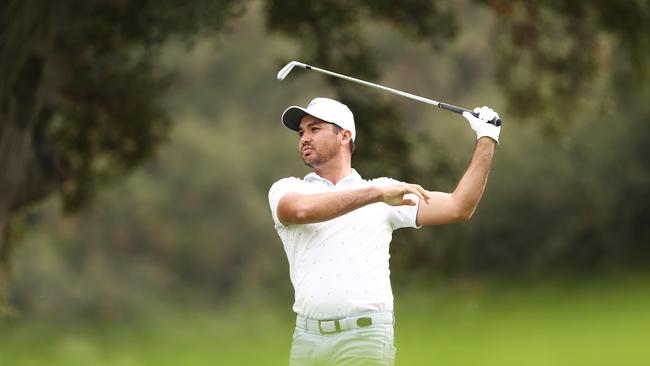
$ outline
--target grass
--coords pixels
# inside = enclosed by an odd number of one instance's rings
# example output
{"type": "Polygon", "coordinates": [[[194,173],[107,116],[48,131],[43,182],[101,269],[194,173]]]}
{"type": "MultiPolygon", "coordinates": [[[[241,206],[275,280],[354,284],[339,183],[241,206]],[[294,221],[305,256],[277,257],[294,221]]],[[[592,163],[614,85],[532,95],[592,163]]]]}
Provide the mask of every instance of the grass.
{"type": "Polygon", "coordinates": [[[638,279],[621,281],[601,281],[564,284],[549,282],[528,287],[522,285],[487,288],[471,284],[449,289],[441,294],[415,295],[397,309],[398,313],[409,314],[403,317],[397,328],[397,346],[404,365],[522,365],[568,365],[575,366],[650,365],[650,281],[638,279]]]}
{"type": "MultiPolygon", "coordinates": [[[[398,365],[499,365],[635,366],[650,365],[650,282],[648,276],[634,278],[580,281],[546,281],[533,284],[461,281],[396,291],[396,336],[398,365]]],[[[273,365],[286,365],[293,327],[291,313],[285,309],[247,303],[220,309],[196,310],[179,309],[142,316],[135,320],[93,323],[16,319],[0,323],[0,365],[273,365]]]]}

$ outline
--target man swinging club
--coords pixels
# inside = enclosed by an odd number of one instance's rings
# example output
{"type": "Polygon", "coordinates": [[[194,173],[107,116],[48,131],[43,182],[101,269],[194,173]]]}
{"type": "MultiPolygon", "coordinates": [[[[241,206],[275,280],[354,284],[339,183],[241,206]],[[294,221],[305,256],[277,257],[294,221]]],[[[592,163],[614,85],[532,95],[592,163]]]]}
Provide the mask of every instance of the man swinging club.
{"type": "Polygon", "coordinates": [[[488,123],[499,116],[489,107],[475,108],[476,117],[468,112],[462,113],[478,136],[470,165],[452,193],[429,191],[416,184],[405,183],[389,178],[365,180],[350,166],[356,132],[352,111],[345,105],[332,99],[314,98],[306,108],[292,106],[283,113],[282,122],[288,128],[298,132],[298,147],[303,160],[314,171],[301,179],[292,177],[279,180],[270,187],[269,201],[274,223],[288,258],[291,279],[295,292],[294,310],[297,314],[289,365],[394,365],[393,301],[389,267],[389,247],[393,229],[436,225],[468,220],[474,212],[483,194],[501,127],[488,123]]]}

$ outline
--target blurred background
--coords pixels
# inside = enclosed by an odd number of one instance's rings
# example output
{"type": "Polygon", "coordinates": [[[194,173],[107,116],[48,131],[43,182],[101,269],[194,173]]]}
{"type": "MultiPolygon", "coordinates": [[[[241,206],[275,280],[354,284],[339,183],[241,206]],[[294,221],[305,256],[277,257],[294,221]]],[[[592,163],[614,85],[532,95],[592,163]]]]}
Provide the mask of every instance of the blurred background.
{"type": "Polygon", "coordinates": [[[359,133],[352,165],[366,178],[385,176],[418,183],[431,190],[452,191],[471,157],[475,136],[462,117],[420,103],[297,68],[281,83],[275,73],[292,59],[467,108],[489,104],[505,121],[486,193],[473,219],[468,223],[395,232],[391,250],[398,365],[649,365],[650,331],[650,1],[532,2],[499,0],[423,1],[142,0],[47,1],[4,0],[0,5],[0,365],[285,365],[293,332],[292,291],[284,249],[272,226],[267,191],[276,179],[308,174],[297,152],[295,135],[280,125],[280,115],[288,105],[305,105],[315,96],[335,97],[352,107],[359,133]]]}

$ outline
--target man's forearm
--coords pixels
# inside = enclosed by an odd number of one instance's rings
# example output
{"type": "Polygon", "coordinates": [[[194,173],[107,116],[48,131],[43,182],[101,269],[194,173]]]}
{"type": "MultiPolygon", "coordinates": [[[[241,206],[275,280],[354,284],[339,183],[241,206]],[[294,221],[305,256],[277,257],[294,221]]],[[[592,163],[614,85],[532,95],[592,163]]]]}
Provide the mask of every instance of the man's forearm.
{"type": "Polygon", "coordinates": [[[461,179],[458,185],[452,194],[453,198],[457,203],[460,211],[467,217],[471,217],[476,209],[485,189],[496,144],[494,140],[488,137],[483,137],[477,141],[472,159],[467,170],[461,179]]]}
{"type": "Polygon", "coordinates": [[[321,193],[304,195],[295,193],[286,194],[279,203],[277,209],[278,217],[283,224],[301,224],[321,222],[329,220],[338,217],[369,204],[381,201],[382,197],[382,193],[373,187],[368,187],[359,189],[334,192],[321,193]]]}

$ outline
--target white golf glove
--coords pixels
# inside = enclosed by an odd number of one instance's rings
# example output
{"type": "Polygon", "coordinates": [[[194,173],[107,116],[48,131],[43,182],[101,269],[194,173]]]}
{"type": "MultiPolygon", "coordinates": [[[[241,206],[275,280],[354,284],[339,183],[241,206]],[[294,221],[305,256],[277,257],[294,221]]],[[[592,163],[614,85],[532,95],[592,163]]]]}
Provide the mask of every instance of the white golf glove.
{"type": "Polygon", "coordinates": [[[463,116],[469,121],[471,127],[477,134],[477,139],[486,136],[491,138],[499,143],[500,126],[498,127],[488,122],[500,116],[488,106],[474,108],[474,112],[478,114],[478,118],[468,112],[463,112],[463,116]]]}

